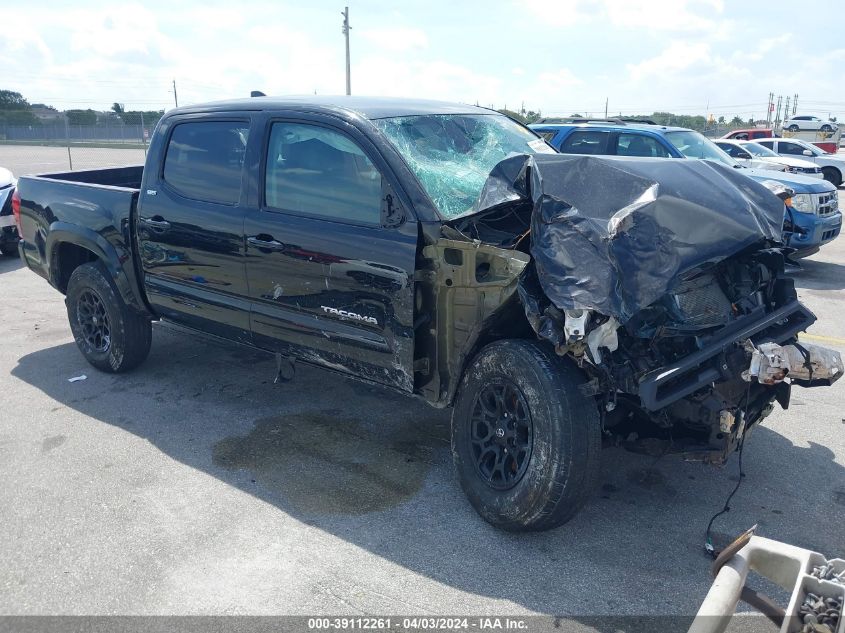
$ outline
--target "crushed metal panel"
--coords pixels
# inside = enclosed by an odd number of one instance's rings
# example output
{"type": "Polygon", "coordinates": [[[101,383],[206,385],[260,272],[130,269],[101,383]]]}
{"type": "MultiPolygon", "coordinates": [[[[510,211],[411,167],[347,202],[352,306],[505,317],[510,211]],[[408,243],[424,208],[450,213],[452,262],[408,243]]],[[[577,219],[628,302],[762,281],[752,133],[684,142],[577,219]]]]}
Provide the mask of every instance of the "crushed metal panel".
{"type": "Polygon", "coordinates": [[[634,314],[666,294],[684,272],[708,263],[721,261],[753,245],[776,244],[781,242],[785,208],[783,202],[763,186],[735,171],[707,161],[695,161],[566,155],[539,155],[510,157],[495,167],[480,197],[480,204],[490,209],[529,199],[533,205],[531,224],[531,253],[543,292],[559,310],[590,309],[624,323],[634,314]]]}

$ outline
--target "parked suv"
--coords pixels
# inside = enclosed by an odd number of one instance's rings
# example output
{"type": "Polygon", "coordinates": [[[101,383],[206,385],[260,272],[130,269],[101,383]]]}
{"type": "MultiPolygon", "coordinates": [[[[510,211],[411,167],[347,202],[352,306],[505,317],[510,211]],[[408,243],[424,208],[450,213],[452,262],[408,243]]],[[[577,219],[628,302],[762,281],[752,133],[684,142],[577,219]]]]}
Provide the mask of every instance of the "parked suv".
{"type": "Polygon", "coordinates": [[[795,116],[784,122],[783,129],[795,132],[803,130],[829,132],[834,131],[838,126],[835,122],[828,120],[824,120],[814,116],[795,116]]]}
{"type": "MultiPolygon", "coordinates": [[[[822,245],[836,238],[841,230],[842,217],[838,207],[838,196],[835,186],[824,180],[796,174],[744,168],[711,141],[698,132],[686,128],[662,126],[621,121],[617,119],[574,124],[570,123],[540,123],[529,126],[562,153],[704,159],[742,170],[743,174],[759,182],[776,181],[796,192],[796,198],[806,202],[808,206],[790,207],[794,224],[801,229],[788,237],[788,245],[796,249],[792,257],[804,257],[817,252],[822,245]]],[[[767,139],[756,141],[762,144],[767,139]]]]}

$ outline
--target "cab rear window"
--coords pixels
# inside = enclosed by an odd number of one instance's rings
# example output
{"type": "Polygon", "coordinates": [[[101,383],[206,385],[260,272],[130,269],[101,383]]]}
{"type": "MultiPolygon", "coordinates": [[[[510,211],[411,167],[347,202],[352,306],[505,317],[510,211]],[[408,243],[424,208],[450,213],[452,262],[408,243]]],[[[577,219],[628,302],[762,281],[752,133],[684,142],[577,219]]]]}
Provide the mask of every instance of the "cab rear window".
{"type": "Polygon", "coordinates": [[[246,142],[249,130],[248,122],[240,121],[205,121],[181,123],[176,125],[170,138],[164,162],[163,180],[179,194],[187,198],[207,202],[233,205],[239,201],[246,142]]]}

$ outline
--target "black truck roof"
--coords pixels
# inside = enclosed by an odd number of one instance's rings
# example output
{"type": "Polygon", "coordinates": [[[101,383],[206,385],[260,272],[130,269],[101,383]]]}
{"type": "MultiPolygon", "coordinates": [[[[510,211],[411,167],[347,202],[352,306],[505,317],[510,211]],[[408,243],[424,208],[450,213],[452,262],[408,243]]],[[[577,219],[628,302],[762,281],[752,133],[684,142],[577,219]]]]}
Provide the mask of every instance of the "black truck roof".
{"type": "Polygon", "coordinates": [[[181,107],[167,112],[167,116],[185,113],[231,111],[302,109],[333,114],[356,114],[367,119],[376,119],[405,116],[436,114],[492,114],[496,112],[486,108],[453,102],[387,97],[302,95],[278,97],[266,96],[220,101],[181,107]]]}

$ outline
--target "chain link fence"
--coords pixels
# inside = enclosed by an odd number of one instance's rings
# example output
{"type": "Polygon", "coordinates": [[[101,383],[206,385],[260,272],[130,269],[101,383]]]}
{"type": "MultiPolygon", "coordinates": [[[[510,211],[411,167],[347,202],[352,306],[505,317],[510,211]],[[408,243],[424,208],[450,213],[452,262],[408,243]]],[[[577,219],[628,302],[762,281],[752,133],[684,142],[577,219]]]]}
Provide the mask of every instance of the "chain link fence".
{"type": "Polygon", "coordinates": [[[62,120],[36,125],[18,125],[0,124],[0,167],[5,167],[17,176],[28,174],[81,170],[111,166],[119,166],[143,164],[154,125],[136,124],[123,124],[119,122],[105,122],[92,125],[75,125],[62,120]]]}

